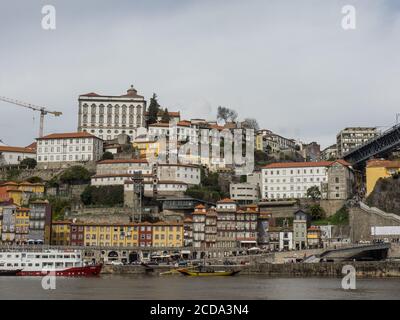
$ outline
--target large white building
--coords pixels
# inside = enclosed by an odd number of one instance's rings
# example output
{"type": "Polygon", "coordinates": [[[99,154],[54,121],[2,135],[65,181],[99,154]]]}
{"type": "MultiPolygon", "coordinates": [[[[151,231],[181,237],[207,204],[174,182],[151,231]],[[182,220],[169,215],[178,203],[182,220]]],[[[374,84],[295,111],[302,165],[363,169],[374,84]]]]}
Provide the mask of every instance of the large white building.
{"type": "MultiPolygon", "coordinates": [[[[152,183],[156,177],[158,185],[160,181],[166,181],[172,184],[175,182],[181,186],[183,181],[185,185],[199,185],[201,180],[201,171],[199,166],[176,164],[160,164],[153,166],[144,159],[130,159],[124,160],[108,160],[100,161],[97,165],[96,175],[91,178],[91,184],[96,186],[115,185],[124,185],[125,181],[129,181],[133,177],[135,172],[139,171],[141,172],[145,183],[152,183]]],[[[183,189],[179,186],[179,190],[183,189]]]]}
{"type": "Polygon", "coordinates": [[[327,166],[331,164],[327,162],[290,162],[288,163],[275,163],[265,166],[262,170],[262,178],[261,182],[262,190],[262,195],[264,199],[277,199],[300,198],[306,198],[307,191],[310,187],[317,186],[321,189],[321,183],[327,182],[328,178],[327,173],[327,166]]]}
{"type": "Polygon", "coordinates": [[[27,158],[31,158],[35,159],[36,157],[36,152],[34,149],[30,148],[22,147],[0,146],[0,166],[5,165],[16,165],[20,164],[21,161],[27,158]]]}
{"type": "Polygon", "coordinates": [[[48,166],[67,165],[68,163],[79,162],[97,161],[101,159],[103,152],[103,140],[102,140],[95,136],[86,132],[76,132],[74,133],[61,133],[51,134],[37,139],[37,162],[42,166],[48,166]]]}
{"type": "Polygon", "coordinates": [[[352,193],[353,176],[349,164],[341,159],[336,161],[306,162],[273,163],[266,166],[262,169],[261,188],[262,198],[270,200],[275,199],[298,199],[307,197],[307,190],[312,187],[317,186],[321,193],[321,197],[325,199],[338,199],[343,200],[348,198],[352,193]]]}
{"type": "Polygon", "coordinates": [[[117,96],[106,96],[95,93],[90,93],[79,96],[79,108],[78,131],[86,131],[104,140],[111,140],[115,138],[120,134],[128,134],[133,140],[136,135],[136,129],[140,127],[145,127],[146,116],[146,102],[143,96],[137,94],[137,91],[132,86],[125,95],[117,96]]]}

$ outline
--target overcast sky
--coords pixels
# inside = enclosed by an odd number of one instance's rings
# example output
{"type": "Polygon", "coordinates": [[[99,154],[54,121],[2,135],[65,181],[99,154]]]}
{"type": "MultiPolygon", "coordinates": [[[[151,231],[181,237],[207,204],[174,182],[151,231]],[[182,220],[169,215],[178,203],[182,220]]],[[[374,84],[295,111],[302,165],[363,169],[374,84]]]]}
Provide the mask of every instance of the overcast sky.
{"type": "MultiPolygon", "coordinates": [[[[215,118],[217,106],[221,105],[236,109],[241,118],[252,117],[257,119],[261,127],[273,130],[279,134],[306,142],[317,141],[324,147],[335,142],[337,132],[348,126],[388,126],[394,124],[400,108],[400,7],[397,0],[347,0],[343,1],[297,0],[220,0],[152,0],[76,1],[0,0],[0,95],[19,99],[65,113],[61,118],[46,117],[45,133],[77,130],[78,95],[94,91],[101,94],[120,95],[132,84],[147,99],[156,91],[160,103],[171,111],[181,111],[183,118],[215,118]],[[41,9],[44,4],[53,4],[57,11],[57,30],[47,32],[41,28],[41,9]],[[357,12],[357,29],[345,31],[341,26],[342,7],[348,4],[355,5],[357,12]]],[[[0,101],[0,139],[10,145],[28,145],[38,136],[39,114],[0,101]]]]}

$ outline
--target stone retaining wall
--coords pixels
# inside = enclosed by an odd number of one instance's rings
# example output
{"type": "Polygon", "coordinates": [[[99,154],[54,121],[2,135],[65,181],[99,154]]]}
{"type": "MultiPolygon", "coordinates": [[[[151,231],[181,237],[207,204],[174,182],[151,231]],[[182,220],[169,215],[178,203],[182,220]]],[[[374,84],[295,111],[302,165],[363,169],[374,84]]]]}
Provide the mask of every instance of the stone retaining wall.
{"type": "MultiPolygon", "coordinates": [[[[214,270],[229,269],[241,270],[241,275],[261,275],[273,277],[336,277],[343,278],[342,270],[344,265],[351,265],[355,267],[357,277],[362,278],[367,278],[400,277],[400,262],[355,262],[353,263],[325,263],[311,264],[299,263],[277,264],[270,264],[266,263],[249,266],[210,266],[206,268],[216,269],[214,270]]],[[[176,269],[172,266],[155,266],[153,272],[148,272],[143,266],[105,266],[102,271],[102,274],[143,274],[150,273],[156,275],[169,270],[176,269]]]]}

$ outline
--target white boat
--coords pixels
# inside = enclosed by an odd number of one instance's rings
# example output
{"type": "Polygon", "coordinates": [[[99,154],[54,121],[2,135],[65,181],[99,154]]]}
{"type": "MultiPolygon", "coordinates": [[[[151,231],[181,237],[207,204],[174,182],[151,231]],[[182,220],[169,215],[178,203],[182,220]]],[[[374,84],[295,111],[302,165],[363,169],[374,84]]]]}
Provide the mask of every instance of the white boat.
{"type": "Polygon", "coordinates": [[[99,274],[103,265],[86,265],[84,264],[81,251],[72,250],[68,251],[54,250],[46,250],[42,251],[0,251],[0,271],[5,272],[17,271],[16,276],[42,276],[51,273],[57,276],[69,276],[73,277],[80,276],[95,276],[99,274]]]}

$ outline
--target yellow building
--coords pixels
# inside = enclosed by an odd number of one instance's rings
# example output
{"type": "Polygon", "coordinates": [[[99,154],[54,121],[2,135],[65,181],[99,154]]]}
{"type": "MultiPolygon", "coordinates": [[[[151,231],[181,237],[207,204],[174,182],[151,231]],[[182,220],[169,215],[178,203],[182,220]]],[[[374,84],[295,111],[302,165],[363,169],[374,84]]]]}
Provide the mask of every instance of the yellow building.
{"type": "Polygon", "coordinates": [[[42,183],[36,183],[24,182],[18,183],[11,181],[0,184],[0,201],[7,201],[12,199],[14,204],[20,206],[28,204],[30,197],[35,197],[39,198],[43,197],[45,189],[45,185],[42,183]]]}
{"type": "Polygon", "coordinates": [[[257,135],[256,136],[256,150],[260,151],[264,151],[263,146],[263,137],[264,139],[263,135],[259,134],[257,135]]]}
{"type": "Polygon", "coordinates": [[[152,236],[153,240],[153,247],[183,247],[184,233],[184,227],[182,223],[164,222],[154,223],[152,228],[153,234],[152,236]]]}
{"type": "MultiPolygon", "coordinates": [[[[104,224],[77,224],[78,227],[83,225],[84,229],[83,246],[125,247],[137,247],[139,242],[138,243],[139,235],[139,230],[138,225],[132,224],[120,224],[116,225],[104,224]]],[[[74,234],[71,234],[72,238],[74,237],[74,234]]],[[[73,242],[76,239],[72,239],[73,242]]]]}
{"type": "Polygon", "coordinates": [[[321,231],[319,227],[317,226],[311,226],[307,231],[307,243],[310,248],[316,248],[320,247],[321,243],[321,231]]]}
{"type": "Polygon", "coordinates": [[[52,224],[51,241],[51,245],[57,245],[66,246],[70,245],[70,241],[71,223],[70,221],[53,221],[52,224]]]}
{"type": "Polygon", "coordinates": [[[147,158],[147,155],[152,155],[156,157],[158,156],[160,147],[159,142],[155,141],[142,140],[138,139],[136,141],[132,143],[133,147],[138,149],[140,157],[140,158],[144,159],[147,158]]]}
{"type": "Polygon", "coordinates": [[[27,243],[28,239],[29,230],[30,218],[30,209],[21,207],[17,207],[16,209],[15,220],[15,242],[19,244],[27,243]]]}
{"type": "Polygon", "coordinates": [[[394,174],[400,172],[400,161],[378,160],[372,160],[367,163],[366,172],[367,196],[372,192],[377,182],[381,178],[386,178],[390,177],[394,174]]]}

